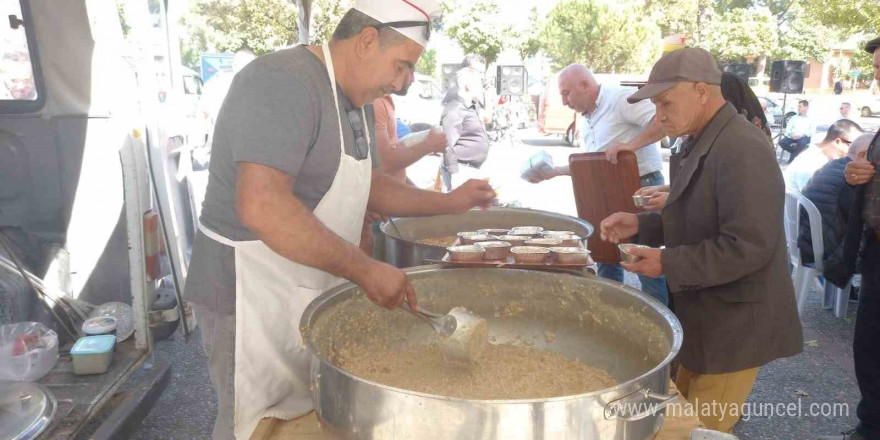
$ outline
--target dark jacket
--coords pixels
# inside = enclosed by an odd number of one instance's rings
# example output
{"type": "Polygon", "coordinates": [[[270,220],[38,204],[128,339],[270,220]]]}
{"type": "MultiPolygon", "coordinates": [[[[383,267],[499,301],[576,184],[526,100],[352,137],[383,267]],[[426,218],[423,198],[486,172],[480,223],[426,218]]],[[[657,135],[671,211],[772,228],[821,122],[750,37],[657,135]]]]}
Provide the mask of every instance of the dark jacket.
{"type": "Polygon", "coordinates": [[[447,148],[443,159],[444,165],[450,173],[458,172],[458,163],[465,163],[479,168],[487,158],[489,149],[488,137],[486,133],[484,124],[476,103],[465,104],[458,95],[457,88],[453,87],[449,89],[443,101],[444,108],[441,117],[441,124],[447,139],[447,148]]]}
{"type": "MultiPolygon", "coordinates": [[[[847,274],[850,276],[856,272],[860,251],[862,247],[862,238],[880,231],[873,231],[870,227],[866,226],[862,216],[865,200],[865,189],[868,185],[862,185],[855,188],[855,195],[851,211],[849,216],[844,247],[844,262],[846,265],[847,274]]],[[[872,140],[871,146],[869,149],[869,160],[871,160],[876,156],[880,155],[880,152],[874,151],[875,146],[879,145],[880,133],[879,131],[872,140]]],[[[875,270],[879,262],[874,260],[870,262],[865,261],[863,271],[875,270]]]]}
{"type": "MultiPolygon", "coordinates": [[[[816,172],[804,189],[803,195],[815,205],[821,214],[823,241],[823,276],[841,289],[848,284],[850,277],[844,263],[844,239],[855,194],[854,189],[845,182],[845,167],[852,159],[842,158],[831,161],[816,172]]],[[[798,247],[800,248],[803,262],[814,263],[811,229],[806,211],[802,209],[799,218],[799,226],[798,247]]]]}
{"type": "Polygon", "coordinates": [[[638,242],[653,246],[666,245],[661,252],[663,271],[675,303],[675,311],[684,329],[684,342],[678,358],[684,367],[698,374],[720,374],[758,367],[778,358],[796,355],[802,351],[802,332],[789,271],[785,235],[783,230],[784,182],[767,137],[755,126],[737,113],[732,105],[726,104],[685,151],[663,212],[639,214],[638,242]]]}

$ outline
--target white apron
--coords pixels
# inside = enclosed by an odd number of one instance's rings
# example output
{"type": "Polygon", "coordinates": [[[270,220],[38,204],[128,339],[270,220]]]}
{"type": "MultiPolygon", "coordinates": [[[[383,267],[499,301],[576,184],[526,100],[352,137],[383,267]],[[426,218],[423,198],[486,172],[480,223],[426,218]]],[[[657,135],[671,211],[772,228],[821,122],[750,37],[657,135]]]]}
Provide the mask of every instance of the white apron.
{"type": "MultiPolygon", "coordinates": [[[[234,434],[238,440],[249,439],[260,420],[269,417],[287,420],[304,415],[313,410],[309,387],[310,355],[303,345],[299,325],[305,307],[324,290],[342,282],[341,278],[314,268],[292,262],[273,251],[261,241],[233,241],[201,226],[206,236],[235,249],[236,291],[236,311],[234,383],[234,434]]],[[[327,227],[345,240],[358,246],[370,188],[372,166],[370,158],[358,160],[345,154],[341,114],[339,110],[334,69],[328,45],[324,44],[322,48],[339,119],[340,163],[332,185],[314,210],[314,215],[327,227]]],[[[368,145],[370,137],[365,112],[361,109],[368,145]]]]}

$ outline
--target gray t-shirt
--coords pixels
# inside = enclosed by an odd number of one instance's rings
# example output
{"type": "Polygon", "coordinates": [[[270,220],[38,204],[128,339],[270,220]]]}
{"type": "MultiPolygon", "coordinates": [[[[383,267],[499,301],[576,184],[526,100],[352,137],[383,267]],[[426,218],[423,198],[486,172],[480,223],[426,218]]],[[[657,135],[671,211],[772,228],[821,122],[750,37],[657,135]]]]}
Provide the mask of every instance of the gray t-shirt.
{"type": "MultiPolygon", "coordinates": [[[[269,166],[297,177],[293,193],[306,207],[313,210],[329,189],[335,177],[340,158],[339,122],[326,68],[322,61],[304,47],[294,47],[260,57],[246,66],[234,79],[217,117],[213,139],[209,179],[200,222],[208,228],[234,241],[255,240],[256,236],[239,221],[235,201],[235,183],[238,162],[249,162],[269,166]]],[[[235,302],[234,252],[231,247],[215,242],[200,232],[196,238],[189,270],[185,294],[187,300],[221,313],[233,313],[235,302]]],[[[356,158],[355,135],[346,112],[355,108],[337,86],[346,154],[356,158]]],[[[372,105],[364,107],[370,134],[370,154],[374,169],[379,164],[375,147],[375,122],[372,105]]]]}

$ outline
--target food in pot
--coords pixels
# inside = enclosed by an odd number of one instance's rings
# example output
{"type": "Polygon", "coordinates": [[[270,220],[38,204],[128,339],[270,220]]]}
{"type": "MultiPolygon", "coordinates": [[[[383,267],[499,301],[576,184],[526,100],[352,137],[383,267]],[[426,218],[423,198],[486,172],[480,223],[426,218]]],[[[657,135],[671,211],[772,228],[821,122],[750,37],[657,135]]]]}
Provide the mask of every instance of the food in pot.
{"type": "Polygon", "coordinates": [[[511,247],[512,247],[510,243],[503,241],[485,241],[478,244],[485,249],[485,253],[483,257],[486,260],[506,260],[509,255],[511,247]]]}
{"type": "Polygon", "coordinates": [[[454,246],[447,248],[451,261],[458,262],[467,262],[482,261],[485,253],[484,248],[478,245],[462,245],[458,246],[454,246]]]}
{"type": "Polygon", "coordinates": [[[549,249],[553,258],[557,263],[564,264],[587,264],[588,262],[589,251],[581,247],[553,247],[549,249]]]}
{"type": "Polygon", "coordinates": [[[423,244],[434,246],[447,247],[455,245],[457,238],[456,236],[445,236],[441,237],[422,239],[417,241],[418,243],[423,244]]]}
{"type": "Polygon", "coordinates": [[[534,239],[528,240],[524,243],[526,247],[527,246],[548,247],[555,247],[562,246],[563,240],[556,238],[536,238],[534,239]]]}
{"type": "Polygon", "coordinates": [[[477,232],[481,232],[485,233],[489,235],[499,236],[504,235],[508,235],[510,231],[509,229],[493,228],[495,229],[481,229],[477,232]]]}
{"type": "Polygon", "coordinates": [[[549,248],[533,246],[516,246],[511,248],[511,253],[513,254],[514,260],[518,263],[544,263],[550,253],[549,248]]]}
{"type": "Polygon", "coordinates": [[[456,360],[444,354],[439,344],[430,344],[396,351],[385,350],[364,350],[356,355],[345,357],[340,366],[356,376],[385,385],[413,391],[465,399],[486,400],[531,399],[576,395],[600,390],[615,386],[617,382],[606,372],[554,352],[508,344],[499,345],[487,344],[478,363],[468,363],[456,360]]]}
{"type": "Polygon", "coordinates": [[[531,236],[537,238],[543,236],[543,227],[533,226],[519,226],[511,229],[509,235],[520,235],[531,236]]]}

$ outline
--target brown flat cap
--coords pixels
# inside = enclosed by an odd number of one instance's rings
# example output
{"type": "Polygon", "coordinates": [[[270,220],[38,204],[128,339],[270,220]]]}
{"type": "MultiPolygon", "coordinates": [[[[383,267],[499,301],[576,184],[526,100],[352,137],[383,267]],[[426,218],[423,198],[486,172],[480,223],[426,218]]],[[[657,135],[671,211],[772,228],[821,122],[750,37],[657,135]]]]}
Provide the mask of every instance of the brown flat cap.
{"type": "Polygon", "coordinates": [[[630,103],[635,103],[642,100],[651,98],[673,87],[680,82],[686,82],[703,83],[717,85],[721,83],[722,73],[714,59],[708,51],[698,48],[682,48],[663,55],[654,66],[649,76],[648,83],[626,100],[630,103]]]}
{"type": "Polygon", "coordinates": [[[876,38],[866,43],[865,47],[864,48],[867,53],[872,54],[879,48],[880,48],[880,38],[876,38]]]}

